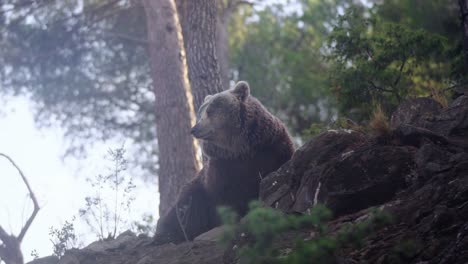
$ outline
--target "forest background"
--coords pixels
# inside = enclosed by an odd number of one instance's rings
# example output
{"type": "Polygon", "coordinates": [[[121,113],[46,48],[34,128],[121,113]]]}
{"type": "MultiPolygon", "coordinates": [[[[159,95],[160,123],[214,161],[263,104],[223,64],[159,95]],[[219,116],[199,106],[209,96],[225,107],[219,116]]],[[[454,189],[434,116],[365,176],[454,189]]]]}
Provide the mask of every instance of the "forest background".
{"type": "MultiPolygon", "coordinates": [[[[145,202],[137,201],[131,206],[147,208],[133,210],[133,220],[144,219],[154,225],[158,204],[147,201],[157,201],[157,184],[162,191],[159,209],[165,211],[184,182],[198,169],[196,147],[192,140],[182,141],[168,135],[184,133],[203,95],[226,89],[238,80],[248,80],[253,94],[273,113],[286,123],[298,145],[327,128],[365,126],[375,108],[379,106],[389,115],[400,102],[410,97],[431,96],[446,106],[452,94],[466,85],[465,28],[466,1],[432,0],[393,0],[377,1],[314,0],[238,1],[234,0],[200,1],[202,9],[185,1],[176,1],[181,32],[185,42],[181,47],[173,46],[175,54],[187,60],[188,77],[192,95],[186,95],[187,85],[179,81],[180,93],[172,93],[170,80],[181,78],[162,74],[168,64],[158,55],[164,45],[157,32],[165,26],[151,11],[160,10],[149,1],[111,0],[40,1],[26,0],[3,0],[0,5],[0,99],[5,107],[0,111],[12,126],[32,116],[36,127],[20,125],[18,131],[3,129],[1,152],[17,145],[16,140],[26,144],[24,153],[31,152],[26,146],[30,144],[41,150],[31,157],[38,166],[47,166],[50,161],[41,157],[52,147],[55,154],[64,155],[67,169],[55,173],[72,175],[84,179],[107,173],[109,161],[101,158],[107,148],[125,149],[125,170],[118,172],[138,182],[134,198],[145,196],[145,202]],[[52,137],[47,143],[27,143],[28,132],[37,129],[52,137]],[[208,19],[199,28],[209,48],[199,46],[193,26],[198,15],[208,19]],[[212,52],[202,57],[212,75],[194,75],[203,67],[194,60],[201,50],[212,52]],[[28,109],[29,113],[13,119],[8,107],[28,109]],[[170,108],[178,104],[189,110],[174,113],[178,118],[170,118],[170,108]],[[181,149],[172,153],[171,146],[177,146],[181,149]],[[191,153],[186,160],[181,153],[191,153]],[[142,217],[143,212],[155,218],[142,217]]],[[[32,206],[20,207],[13,200],[24,203],[24,192],[11,188],[2,194],[4,210],[0,224],[6,226],[13,221],[11,233],[22,227],[23,214],[32,206]],[[11,198],[19,192],[21,199],[11,198]]],[[[37,191],[43,206],[68,194],[41,196],[54,180],[60,186],[73,185],[62,176],[47,175],[35,186],[49,186],[37,191]]],[[[35,241],[24,248],[25,256],[41,246],[40,255],[51,254],[45,250],[48,239],[35,241]]],[[[2,188],[13,185],[15,171],[8,172],[4,163],[1,176],[2,188]]],[[[43,219],[43,225],[65,220],[57,207],[43,219]]],[[[33,162],[27,159],[20,163],[32,178],[39,169],[27,169],[33,162]]],[[[139,225],[128,219],[114,234],[139,225]]],[[[78,190],[76,196],[91,197],[78,190]]],[[[110,172],[115,157],[111,155],[110,172]]]]}

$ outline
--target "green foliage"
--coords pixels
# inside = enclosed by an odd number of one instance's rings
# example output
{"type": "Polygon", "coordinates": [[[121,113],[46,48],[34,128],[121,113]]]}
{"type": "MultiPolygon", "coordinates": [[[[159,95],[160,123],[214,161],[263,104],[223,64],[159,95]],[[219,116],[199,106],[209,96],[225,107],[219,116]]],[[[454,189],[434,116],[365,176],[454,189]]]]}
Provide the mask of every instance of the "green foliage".
{"type": "Polygon", "coordinates": [[[109,173],[104,175],[100,174],[93,179],[87,179],[95,191],[94,195],[85,198],[86,203],[84,208],[79,211],[80,215],[97,237],[102,240],[115,238],[127,224],[125,213],[129,214],[131,205],[135,198],[132,192],[135,187],[131,176],[125,174],[127,167],[127,161],[125,158],[125,151],[122,147],[114,150],[109,150],[109,160],[112,165],[108,168],[109,173]]]}
{"type": "Polygon", "coordinates": [[[449,86],[464,84],[466,77],[461,49],[461,30],[457,17],[457,4],[442,0],[418,2],[407,0],[395,0],[376,2],[370,7],[358,1],[338,1],[297,0],[281,2],[256,8],[245,6],[235,13],[229,27],[232,70],[233,79],[247,79],[255,88],[252,92],[276,114],[286,122],[294,134],[307,136],[322,131],[332,119],[336,119],[336,112],[357,121],[368,120],[374,104],[381,104],[385,112],[391,112],[404,98],[416,96],[443,95],[449,86]]]}
{"type": "Polygon", "coordinates": [[[351,120],[347,118],[343,117],[338,117],[337,119],[332,122],[327,124],[325,123],[312,123],[307,129],[303,130],[302,135],[302,137],[306,140],[307,140],[324,132],[328,130],[330,130],[351,129],[351,130],[364,132],[367,130],[363,127],[358,125],[358,124],[351,120]]]}
{"type": "Polygon", "coordinates": [[[446,41],[442,36],[420,29],[414,29],[402,24],[383,21],[377,16],[373,10],[365,10],[351,7],[344,15],[340,17],[329,39],[329,45],[331,52],[327,59],[333,62],[333,67],[330,73],[332,89],[337,97],[341,113],[347,112],[351,109],[356,108],[363,110],[359,119],[368,118],[373,104],[380,103],[386,109],[392,109],[406,97],[418,95],[430,95],[431,89],[442,90],[446,84],[449,73],[449,64],[443,57],[446,41]]]}
{"type": "Polygon", "coordinates": [[[321,123],[312,123],[308,128],[302,131],[302,137],[306,139],[309,139],[320,134],[320,133],[324,132],[329,129],[328,128],[325,124],[321,123]]]}
{"type": "Polygon", "coordinates": [[[309,1],[287,1],[266,5],[261,8],[243,7],[234,16],[229,26],[230,42],[230,50],[233,79],[248,80],[253,88],[252,93],[257,97],[276,114],[286,121],[293,133],[298,134],[312,122],[318,122],[328,120],[334,115],[333,100],[329,95],[327,83],[328,62],[323,59],[324,44],[330,31],[329,24],[338,14],[336,6],[342,4],[340,0],[321,1],[311,0],[309,1]]]}
{"type": "Polygon", "coordinates": [[[416,240],[408,239],[410,240],[405,240],[400,243],[393,248],[390,253],[387,257],[386,261],[388,262],[386,263],[398,264],[402,264],[407,263],[413,259],[423,248],[422,243],[416,240]]]}
{"type": "MultiPolygon", "coordinates": [[[[255,5],[241,5],[233,11],[228,25],[231,72],[231,80],[245,79],[251,83],[253,93],[274,113],[287,123],[292,133],[296,135],[317,133],[339,114],[360,122],[370,116],[372,103],[380,103],[386,113],[390,112],[399,101],[407,97],[443,93],[445,88],[465,85],[468,80],[462,54],[462,32],[457,1],[436,0],[426,1],[402,0],[369,1],[364,6],[360,0],[284,0],[280,1],[254,1],[255,5]]],[[[131,155],[147,174],[155,175],[156,146],[152,143],[156,137],[154,103],[147,51],[145,16],[141,5],[132,5],[130,1],[60,1],[52,3],[28,4],[18,0],[5,0],[1,2],[0,21],[0,64],[4,67],[0,72],[0,94],[27,95],[35,104],[37,123],[43,125],[54,125],[58,122],[72,140],[69,147],[70,153],[81,154],[89,142],[120,137],[132,138],[138,155],[131,155]]]]}
{"type": "Polygon", "coordinates": [[[239,249],[239,256],[242,263],[283,263],[294,264],[317,263],[336,263],[336,256],[340,249],[362,246],[365,237],[371,234],[377,229],[389,224],[391,220],[390,216],[383,212],[376,210],[372,211],[368,219],[356,224],[350,224],[344,227],[335,234],[329,234],[327,228],[327,223],[332,217],[331,211],[322,205],[317,205],[310,210],[309,214],[301,215],[287,215],[271,208],[262,207],[259,202],[252,202],[250,206],[250,211],[238,225],[234,225],[236,217],[233,217],[233,212],[225,208],[219,210],[220,215],[229,231],[225,236],[226,241],[231,241],[235,239],[235,235],[240,233],[242,237],[249,236],[251,242],[239,249]],[[294,248],[290,251],[281,251],[274,247],[275,238],[279,237],[287,231],[305,229],[312,229],[314,234],[312,238],[306,240],[297,238],[294,248]]]}
{"type": "Polygon", "coordinates": [[[337,239],[340,245],[345,246],[362,247],[363,239],[374,231],[385,226],[389,224],[393,221],[392,217],[387,213],[373,208],[370,212],[370,217],[363,221],[355,224],[348,224],[341,228],[337,235],[337,239]]]}
{"type": "Polygon", "coordinates": [[[467,74],[468,70],[464,64],[463,53],[463,46],[462,42],[463,30],[460,21],[460,13],[458,1],[435,0],[421,2],[410,0],[387,0],[378,6],[376,12],[376,16],[385,21],[402,24],[410,28],[421,29],[442,36],[449,41],[446,42],[446,51],[443,55],[446,60],[450,70],[449,75],[444,76],[450,79],[450,84],[453,86],[465,85],[468,78],[467,74]]]}
{"type": "MultiPolygon", "coordinates": [[[[49,232],[50,239],[53,245],[53,254],[59,258],[63,256],[66,251],[70,249],[76,245],[77,238],[75,232],[74,223],[75,217],[70,221],[66,221],[60,229],[52,227],[50,227],[49,232]]],[[[37,251],[35,257],[38,258],[37,251]]]]}
{"type": "Polygon", "coordinates": [[[228,207],[221,206],[217,208],[218,214],[221,218],[221,222],[225,224],[225,230],[223,234],[222,233],[221,241],[224,245],[228,245],[233,238],[234,238],[236,230],[236,224],[238,220],[238,217],[236,213],[228,207]]]}
{"type": "Polygon", "coordinates": [[[130,1],[43,1],[39,4],[34,1],[2,0],[0,4],[0,66],[0,93],[27,96],[33,105],[36,123],[41,126],[53,126],[60,125],[68,139],[67,154],[85,155],[90,143],[109,139],[132,138],[136,149],[129,149],[139,154],[131,156],[139,162],[133,162],[154,175],[155,153],[154,137],[156,137],[154,103],[146,41],[146,23],[142,5],[131,5],[130,1]]]}

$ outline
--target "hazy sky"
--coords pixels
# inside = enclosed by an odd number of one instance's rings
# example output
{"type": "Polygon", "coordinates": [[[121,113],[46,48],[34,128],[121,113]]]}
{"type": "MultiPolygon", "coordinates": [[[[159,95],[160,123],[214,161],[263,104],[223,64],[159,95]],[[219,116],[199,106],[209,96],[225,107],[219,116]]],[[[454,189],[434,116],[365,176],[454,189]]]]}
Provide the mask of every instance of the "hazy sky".
{"type": "MultiPolygon", "coordinates": [[[[91,194],[93,190],[89,186],[84,179],[106,172],[105,167],[106,162],[104,158],[109,148],[119,147],[121,143],[109,143],[97,144],[90,149],[90,156],[84,160],[69,158],[62,160],[62,156],[65,151],[65,142],[60,128],[43,129],[39,130],[34,126],[33,117],[26,99],[10,99],[7,104],[2,106],[0,121],[0,152],[7,154],[18,164],[28,179],[39,201],[41,209],[22,243],[22,249],[26,261],[31,260],[30,252],[35,249],[41,257],[52,254],[52,244],[49,239],[49,228],[53,226],[59,228],[67,220],[78,214],[78,210],[84,207],[84,197],[91,194]]],[[[17,235],[22,226],[32,211],[32,203],[28,197],[28,193],[16,170],[4,159],[0,157],[0,224],[8,231],[17,235]]],[[[140,220],[143,213],[157,213],[157,189],[155,183],[145,183],[136,179],[137,188],[134,192],[136,199],[132,206],[131,220],[140,220]]],[[[75,222],[80,240],[87,244],[95,239],[78,216],[75,222]]]]}

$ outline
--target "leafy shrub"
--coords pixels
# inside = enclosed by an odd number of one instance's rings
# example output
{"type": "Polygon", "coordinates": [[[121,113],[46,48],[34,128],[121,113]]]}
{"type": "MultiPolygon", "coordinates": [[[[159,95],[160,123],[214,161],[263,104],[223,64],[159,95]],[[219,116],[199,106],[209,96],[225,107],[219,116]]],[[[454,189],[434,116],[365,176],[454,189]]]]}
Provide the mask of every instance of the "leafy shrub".
{"type": "Polygon", "coordinates": [[[238,252],[241,263],[283,263],[294,264],[317,263],[336,263],[336,257],[339,250],[345,248],[362,246],[364,238],[380,227],[388,224],[391,220],[388,214],[380,211],[373,211],[368,219],[356,224],[347,225],[334,234],[328,234],[327,221],[331,219],[332,215],[331,211],[321,204],[312,208],[309,214],[299,215],[289,215],[270,208],[263,207],[257,202],[252,202],[248,214],[238,224],[236,214],[227,208],[222,208],[218,210],[227,230],[222,241],[226,243],[235,239],[237,234],[251,238],[247,244],[240,248],[238,252]],[[295,245],[291,251],[281,251],[274,247],[275,238],[287,231],[306,229],[313,229],[314,235],[312,239],[296,239],[295,245]]]}
{"type": "MultiPolygon", "coordinates": [[[[70,221],[66,221],[60,229],[58,228],[50,227],[49,232],[50,239],[53,245],[53,254],[59,258],[63,256],[66,250],[70,249],[75,246],[77,239],[75,232],[74,223],[75,217],[70,221]]],[[[35,258],[38,255],[36,254],[35,258]]]]}
{"type": "Polygon", "coordinates": [[[86,203],[84,208],[79,211],[80,216],[97,236],[100,240],[115,238],[122,230],[122,228],[128,226],[123,213],[129,213],[131,205],[135,199],[132,191],[136,187],[131,176],[125,173],[127,166],[127,161],[125,158],[125,150],[123,147],[108,151],[108,157],[111,165],[108,169],[108,173],[103,175],[99,174],[93,179],[87,179],[95,191],[94,195],[85,198],[86,203]]]}
{"type": "Polygon", "coordinates": [[[361,109],[361,115],[358,119],[367,119],[374,103],[381,104],[385,110],[391,111],[404,99],[409,96],[429,95],[446,88],[450,73],[450,64],[445,57],[447,40],[440,35],[423,30],[411,28],[403,24],[383,21],[371,10],[364,10],[356,8],[350,8],[344,15],[339,18],[329,38],[329,46],[330,52],[328,59],[333,65],[330,74],[330,80],[333,91],[337,97],[341,113],[348,113],[353,109],[361,109]]]}

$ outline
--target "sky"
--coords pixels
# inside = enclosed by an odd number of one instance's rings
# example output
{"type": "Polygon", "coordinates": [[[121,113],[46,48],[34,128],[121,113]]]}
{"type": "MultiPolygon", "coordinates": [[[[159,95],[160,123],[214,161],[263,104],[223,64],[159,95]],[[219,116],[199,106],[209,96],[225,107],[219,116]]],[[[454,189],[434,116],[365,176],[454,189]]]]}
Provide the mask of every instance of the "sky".
{"type": "MultiPolygon", "coordinates": [[[[25,174],[37,198],[41,208],[23,241],[22,248],[25,261],[32,260],[31,253],[35,249],[40,257],[52,255],[52,245],[49,234],[49,227],[60,228],[64,222],[76,216],[74,223],[80,244],[86,245],[97,239],[78,215],[78,209],[84,208],[86,196],[92,195],[94,191],[86,181],[87,177],[93,178],[96,174],[106,174],[108,161],[105,157],[109,148],[121,147],[121,142],[104,142],[95,144],[90,148],[88,157],[84,159],[79,159],[71,157],[63,158],[65,151],[66,141],[63,137],[63,131],[58,127],[39,129],[35,126],[32,112],[27,99],[23,98],[10,98],[3,104],[0,113],[0,153],[6,154],[12,158],[25,174]]],[[[0,225],[9,232],[18,235],[24,223],[32,212],[33,207],[26,188],[15,168],[5,159],[0,156],[0,225]]],[[[153,214],[157,218],[158,197],[156,182],[144,182],[134,177],[134,182],[137,186],[134,193],[136,199],[133,203],[131,211],[128,217],[130,221],[141,220],[143,213],[153,214]]]]}

